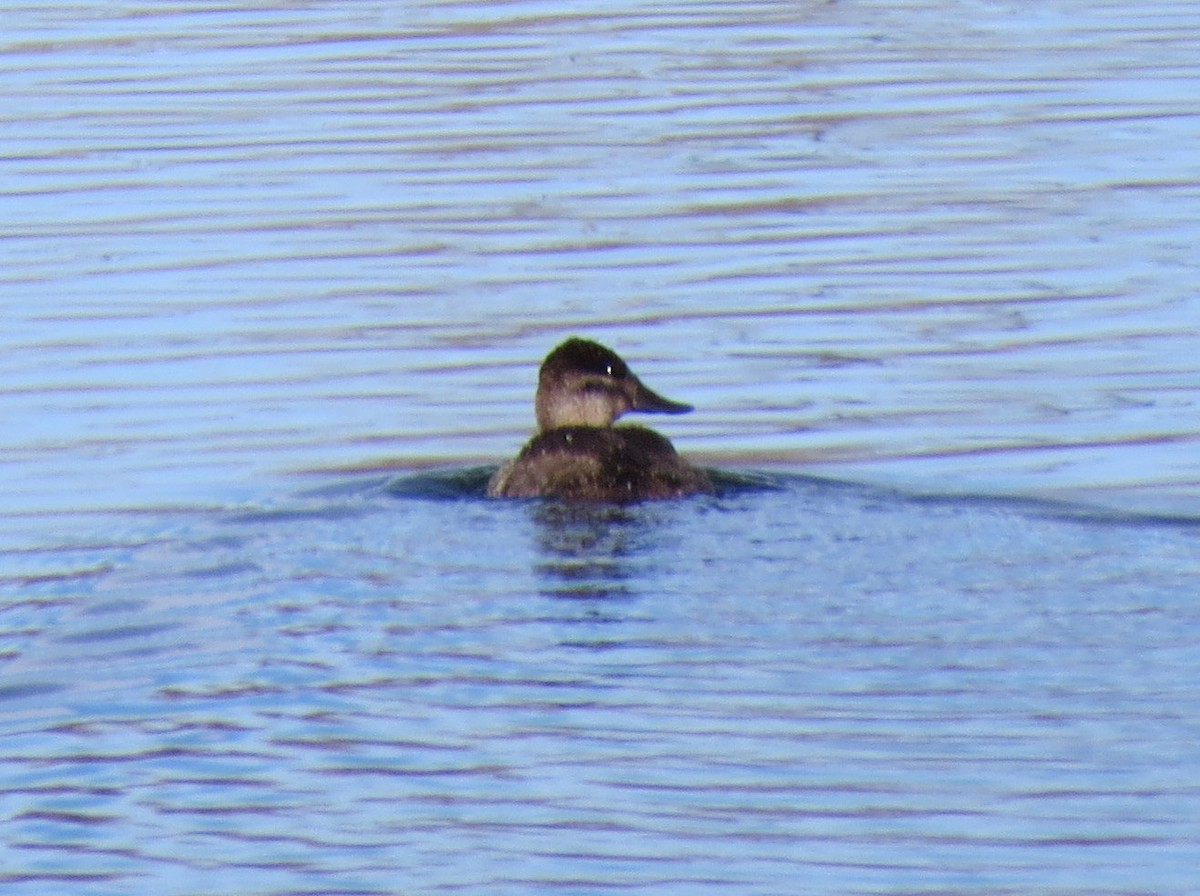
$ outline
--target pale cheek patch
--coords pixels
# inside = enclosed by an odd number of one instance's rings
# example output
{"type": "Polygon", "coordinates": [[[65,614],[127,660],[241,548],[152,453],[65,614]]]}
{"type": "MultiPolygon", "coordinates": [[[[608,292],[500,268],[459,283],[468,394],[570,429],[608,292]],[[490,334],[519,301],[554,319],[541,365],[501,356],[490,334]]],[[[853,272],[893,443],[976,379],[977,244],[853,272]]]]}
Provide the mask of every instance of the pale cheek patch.
{"type": "Polygon", "coordinates": [[[571,422],[579,425],[606,426],[625,410],[611,392],[596,390],[588,390],[571,397],[569,401],[571,422]]]}

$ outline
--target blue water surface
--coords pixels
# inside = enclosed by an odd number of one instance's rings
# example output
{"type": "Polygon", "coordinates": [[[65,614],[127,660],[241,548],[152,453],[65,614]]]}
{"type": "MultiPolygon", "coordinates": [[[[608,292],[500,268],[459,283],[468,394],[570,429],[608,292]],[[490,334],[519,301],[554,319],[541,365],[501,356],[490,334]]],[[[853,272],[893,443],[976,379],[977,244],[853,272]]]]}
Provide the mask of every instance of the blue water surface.
{"type": "Polygon", "coordinates": [[[1119,896],[1195,893],[1200,857],[1198,317],[1198,10],[1192,3],[721,0],[586,4],[370,1],[113,3],[1,2],[0,132],[0,884],[7,896],[374,894],[928,894],[1119,896]],[[653,422],[692,460],[721,471],[720,495],[624,507],[486,501],[482,482],[529,437],[537,363],[574,333],[612,344],[650,386],[698,410],[653,422]]]}
{"type": "Polygon", "coordinates": [[[177,515],[169,532],[77,548],[78,573],[6,586],[7,666],[3,694],[4,882],[12,893],[208,892],[273,893],[511,892],[1184,893],[1196,861],[1200,614],[1193,599],[1199,529],[1193,521],[1124,519],[1051,504],[925,499],[783,475],[737,484],[721,496],[622,507],[484,500],[471,474],[344,480],[238,513],[177,515]]]}

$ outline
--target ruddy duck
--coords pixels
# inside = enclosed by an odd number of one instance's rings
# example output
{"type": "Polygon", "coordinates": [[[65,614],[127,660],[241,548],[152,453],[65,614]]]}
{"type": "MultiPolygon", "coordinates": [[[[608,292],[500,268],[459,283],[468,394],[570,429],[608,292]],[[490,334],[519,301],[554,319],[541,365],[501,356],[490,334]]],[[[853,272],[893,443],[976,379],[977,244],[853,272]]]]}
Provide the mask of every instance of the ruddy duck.
{"type": "Polygon", "coordinates": [[[486,493],[491,497],[523,498],[549,496],[582,501],[628,502],[714,492],[709,476],[680,459],[669,440],[650,429],[637,426],[612,426],[614,421],[628,410],[677,414],[692,411],[692,406],[668,400],[644,386],[615,352],[593,341],[572,337],[551,351],[540,368],[535,404],[538,431],[515,459],[506,463],[491,477],[486,493]]]}

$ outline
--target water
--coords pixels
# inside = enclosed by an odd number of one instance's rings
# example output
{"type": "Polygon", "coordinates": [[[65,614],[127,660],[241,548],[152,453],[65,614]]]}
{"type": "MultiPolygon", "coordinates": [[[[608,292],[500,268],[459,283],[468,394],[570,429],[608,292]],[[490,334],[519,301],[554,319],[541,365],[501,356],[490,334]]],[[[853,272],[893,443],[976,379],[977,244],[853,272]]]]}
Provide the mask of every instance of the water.
{"type": "Polygon", "coordinates": [[[1078,517],[1052,506],[932,501],[796,478],[715,498],[614,509],[416,497],[409,481],[353,480],[258,511],[185,519],[152,543],[98,543],[75,576],[27,581],[7,607],[4,882],[16,892],[209,892],[796,892],[1186,892],[1195,877],[1199,694],[1196,526],[1078,517]]]}
{"type": "Polygon", "coordinates": [[[11,893],[247,893],[1190,893],[1200,859],[1197,638],[1196,296],[1195,11],[1190,4],[877,3],[811,5],[765,2],[633,5],[315,3],[254,9],[215,3],[3,5],[0,326],[0,880],[11,893]],[[612,343],[651,386],[698,409],[657,422],[685,454],[730,475],[720,496],[618,509],[484,501],[482,479],[527,436],[536,362],[570,332],[612,343]]]}

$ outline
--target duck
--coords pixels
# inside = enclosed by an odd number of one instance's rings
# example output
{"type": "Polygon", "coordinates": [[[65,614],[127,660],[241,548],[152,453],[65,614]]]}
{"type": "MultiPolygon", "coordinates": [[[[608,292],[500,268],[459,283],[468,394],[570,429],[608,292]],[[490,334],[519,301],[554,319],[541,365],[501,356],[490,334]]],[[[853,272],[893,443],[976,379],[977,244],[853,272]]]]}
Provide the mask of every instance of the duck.
{"type": "Polygon", "coordinates": [[[626,503],[715,493],[710,475],[682,459],[668,439],[646,426],[612,424],[629,411],[672,414],[692,412],[693,406],[667,399],[644,385],[615,351],[595,341],[572,336],[549,352],[540,368],[535,399],[536,432],[516,457],[499,467],[487,483],[487,496],[495,498],[555,498],[569,501],[626,503]]]}

